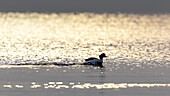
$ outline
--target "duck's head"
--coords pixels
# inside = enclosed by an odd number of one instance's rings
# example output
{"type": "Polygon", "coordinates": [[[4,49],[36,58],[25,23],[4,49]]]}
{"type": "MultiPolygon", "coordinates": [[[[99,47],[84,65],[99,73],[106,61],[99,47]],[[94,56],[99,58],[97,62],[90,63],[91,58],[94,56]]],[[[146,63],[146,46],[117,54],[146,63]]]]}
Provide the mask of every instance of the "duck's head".
{"type": "Polygon", "coordinates": [[[104,54],[106,53],[101,53],[103,54],[99,55],[99,58],[108,57],[104,54]]]}

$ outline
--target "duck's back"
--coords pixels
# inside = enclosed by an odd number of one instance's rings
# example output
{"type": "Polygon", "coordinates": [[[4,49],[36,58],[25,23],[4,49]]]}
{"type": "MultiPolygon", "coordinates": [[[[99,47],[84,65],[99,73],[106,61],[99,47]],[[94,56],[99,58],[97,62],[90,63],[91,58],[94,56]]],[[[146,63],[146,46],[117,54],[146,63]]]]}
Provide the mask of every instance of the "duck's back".
{"type": "Polygon", "coordinates": [[[92,57],[89,58],[84,60],[87,61],[94,60],[98,58],[92,57]]]}

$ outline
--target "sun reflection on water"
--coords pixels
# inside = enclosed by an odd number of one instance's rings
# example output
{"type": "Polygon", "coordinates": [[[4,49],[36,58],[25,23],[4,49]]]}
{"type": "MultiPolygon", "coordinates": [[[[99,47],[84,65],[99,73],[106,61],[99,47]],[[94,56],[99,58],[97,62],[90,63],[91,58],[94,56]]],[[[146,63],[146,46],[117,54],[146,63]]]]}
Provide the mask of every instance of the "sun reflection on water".
{"type": "Polygon", "coordinates": [[[106,14],[84,13],[75,14],[71,13],[62,13],[58,14],[54,13],[50,14],[40,13],[0,13],[0,53],[0,64],[24,64],[26,63],[31,64],[45,62],[60,62],[64,63],[77,62],[83,62],[86,57],[93,56],[97,57],[100,53],[105,52],[109,56],[105,62],[116,65],[117,64],[125,64],[134,65],[139,67],[143,65],[140,64],[148,65],[161,66],[169,66],[169,58],[170,50],[169,52],[170,44],[169,46],[170,28],[170,14],[141,15],[135,14],[106,14]]]}
{"type": "MultiPolygon", "coordinates": [[[[143,87],[145,88],[160,87],[170,87],[170,84],[165,84],[157,83],[153,84],[145,83],[119,83],[121,84],[112,83],[96,84],[87,83],[79,84],[81,83],[77,84],[70,82],[70,84],[63,84],[63,82],[50,82],[42,84],[41,84],[38,82],[33,82],[32,81],[31,86],[28,86],[27,84],[27,87],[30,87],[32,89],[42,88],[47,89],[64,89],[62,88],[67,89],[88,89],[92,88],[101,89],[115,89],[130,88],[140,87],[143,88],[143,87]]],[[[7,85],[3,85],[3,88],[17,88],[21,89],[25,87],[23,86],[26,86],[26,85],[22,85],[14,84],[13,86],[9,84],[5,84],[7,85]]]]}

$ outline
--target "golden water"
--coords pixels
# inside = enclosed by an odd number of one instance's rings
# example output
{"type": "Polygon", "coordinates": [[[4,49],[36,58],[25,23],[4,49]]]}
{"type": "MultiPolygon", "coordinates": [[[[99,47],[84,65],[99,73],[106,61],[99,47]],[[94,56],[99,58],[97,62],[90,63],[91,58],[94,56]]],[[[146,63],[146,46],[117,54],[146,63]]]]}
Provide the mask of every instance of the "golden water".
{"type": "Polygon", "coordinates": [[[137,66],[139,67],[143,65],[165,66],[169,66],[170,58],[170,14],[141,15],[137,14],[125,14],[121,13],[117,14],[106,14],[84,13],[72,14],[74,13],[62,13],[58,14],[54,13],[49,14],[43,13],[0,13],[0,64],[32,63],[31,64],[43,62],[60,62],[64,63],[75,62],[83,62],[85,58],[92,57],[90,56],[96,57],[102,53],[106,53],[109,57],[104,61],[108,64],[116,65],[123,64],[137,66]]]}

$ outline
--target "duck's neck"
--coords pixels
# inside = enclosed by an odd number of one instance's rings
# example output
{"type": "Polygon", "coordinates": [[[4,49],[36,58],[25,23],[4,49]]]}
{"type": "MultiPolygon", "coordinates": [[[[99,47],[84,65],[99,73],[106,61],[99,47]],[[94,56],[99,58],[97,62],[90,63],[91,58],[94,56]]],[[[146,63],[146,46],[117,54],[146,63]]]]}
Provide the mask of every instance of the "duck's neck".
{"type": "Polygon", "coordinates": [[[99,56],[100,60],[104,60],[102,59],[104,58],[99,56]]]}
{"type": "Polygon", "coordinates": [[[98,57],[100,58],[100,62],[104,63],[103,62],[103,57],[98,57]]]}
{"type": "Polygon", "coordinates": [[[101,67],[103,67],[102,62],[103,64],[103,57],[99,56],[100,60],[101,61],[97,64],[101,67]]]}

